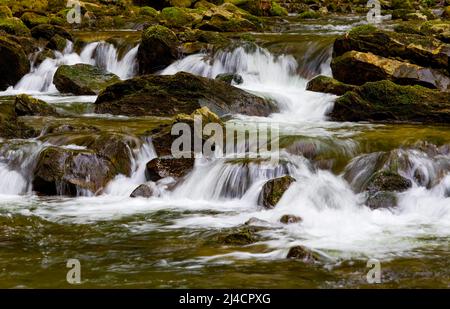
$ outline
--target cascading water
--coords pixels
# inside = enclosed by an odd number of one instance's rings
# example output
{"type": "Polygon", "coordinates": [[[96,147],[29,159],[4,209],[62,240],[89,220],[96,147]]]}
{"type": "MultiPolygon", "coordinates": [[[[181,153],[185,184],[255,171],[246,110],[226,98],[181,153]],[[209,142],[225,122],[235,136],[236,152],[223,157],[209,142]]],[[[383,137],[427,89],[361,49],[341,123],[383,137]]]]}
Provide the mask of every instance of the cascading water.
{"type": "Polygon", "coordinates": [[[67,41],[67,44],[63,52],[54,51],[54,58],[46,58],[43,62],[36,66],[32,65],[30,72],[26,75],[13,87],[11,87],[5,91],[0,93],[0,95],[12,95],[24,93],[36,95],[57,94],[58,91],[53,83],[53,76],[60,65],[72,65],[80,63],[94,65],[102,68],[117,75],[122,79],[127,79],[133,77],[136,73],[136,58],[138,46],[136,46],[127,52],[121,60],[119,58],[117,49],[111,44],[103,42],[95,42],[87,44],[79,54],[74,51],[74,46],[71,41],[67,41]]]}
{"type": "Polygon", "coordinates": [[[281,110],[281,114],[272,115],[275,120],[288,121],[297,121],[302,120],[311,121],[324,120],[327,111],[332,107],[334,96],[305,91],[307,80],[297,74],[298,65],[294,57],[287,55],[275,56],[265,49],[258,47],[248,48],[244,46],[236,48],[232,51],[218,51],[212,58],[208,55],[202,54],[191,55],[174,63],[162,71],[162,75],[170,75],[182,71],[214,79],[220,73],[237,73],[243,77],[243,84],[235,86],[251,92],[255,92],[262,96],[276,100],[281,110]]]}
{"type": "MultiPolygon", "coordinates": [[[[396,208],[371,210],[366,204],[366,193],[357,189],[379,168],[375,163],[378,153],[363,154],[345,163],[342,174],[317,168],[314,161],[295,151],[282,152],[280,164],[276,165],[244,159],[197,159],[193,170],[179,182],[174,190],[161,191],[159,197],[130,199],[130,193],[146,181],[145,175],[146,163],[157,156],[151,141],[147,140],[132,157],[132,173],[130,177],[118,175],[110,182],[102,195],[57,200],[52,202],[38,201],[39,207],[29,207],[31,213],[48,221],[77,223],[106,222],[117,220],[133,232],[169,230],[179,229],[183,234],[204,229],[213,231],[240,226],[252,218],[263,219],[266,229],[261,232],[265,237],[261,244],[269,248],[264,253],[232,252],[234,257],[260,259],[280,259],[286,257],[287,249],[294,245],[303,245],[318,250],[331,259],[370,257],[385,259],[418,254],[415,250],[424,246],[439,247],[450,234],[450,194],[449,157],[445,155],[430,157],[426,152],[408,149],[398,152],[409,156],[409,162],[400,174],[414,183],[409,190],[395,194],[399,201],[396,208]],[[264,209],[258,202],[264,183],[268,180],[290,174],[295,180],[274,209],[264,209]],[[287,214],[301,217],[303,221],[287,225],[280,223],[280,217],[287,214]],[[162,218],[164,224],[153,223],[162,218]]],[[[332,148],[337,148],[336,152],[352,157],[359,153],[358,142],[352,138],[359,127],[369,128],[363,124],[340,124],[327,121],[326,114],[333,104],[334,96],[306,91],[307,79],[299,75],[302,71],[294,57],[287,55],[276,56],[262,48],[239,47],[229,51],[220,51],[212,56],[203,54],[191,55],[170,65],[160,74],[173,74],[184,71],[211,78],[221,73],[237,73],[243,77],[244,83],[236,86],[248,91],[273,99],[279,104],[281,112],[264,118],[238,116],[233,121],[279,123],[283,134],[314,141],[315,145],[328,139],[332,148]]],[[[78,56],[70,45],[54,59],[47,59],[26,76],[9,92],[56,92],[51,80],[55,71],[60,64],[88,63],[98,65],[124,78],[133,77],[136,46],[119,61],[114,46],[97,42],[87,45],[78,56]]],[[[0,193],[9,195],[31,193],[29,165],[16,164],[25,160],[34,161],[37,149],[20,158],[19,152],[2,151],[0,155],[0,193]]],[[[301,68],[307,64],[321,69],[323,74],[329,75],[329,52],[321,53],[317,63],[300,63],[301,68]]],[[[221,262],[231,256],[200,249],[197,255],[209,255],[205,261],[211,261],[211,255],[221,262]]],[[[170,261],[165,264],[172,265],[177,262],[170,261]]]]}

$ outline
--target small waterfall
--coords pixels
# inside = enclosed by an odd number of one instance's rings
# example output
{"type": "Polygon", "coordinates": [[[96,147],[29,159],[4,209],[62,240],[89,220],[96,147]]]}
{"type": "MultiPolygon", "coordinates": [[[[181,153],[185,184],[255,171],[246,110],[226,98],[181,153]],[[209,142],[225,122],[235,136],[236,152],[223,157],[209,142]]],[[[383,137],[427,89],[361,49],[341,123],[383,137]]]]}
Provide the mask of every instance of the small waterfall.
{"type": "Polygon", "coordinates": [[[138,152],[132,159],[132,175],[128,177],[124,175],[119,175],[115,177],[115,179],[110,182],[105,190],[105,194],[120,196],[128,196],[140,185],[146,182],[145,172],[146,168],[146,164],[153,159],[157,157],[157,155],[151,140],[147,138],[142,145],[138,152]]]}
{"type": "Polygon", "coordinates": [[[36,66],[32,65],[30,72],[26,75],[13,87],[11,87],[5,91],[0,93],[0,95],[13,95],[21,93],[38,94],[57,94],[58,91],[53,83],[53,76],[60,65],[72,65],[80,63],[88,64],[98,66],[117,75],[122,79],[132,78],[136,73],[136,58],[138,46],[134,47],[126,53],[122,59],[118,59],[118,50],[111,44],[103,42],[94,42],[87,44],[79,54],[74,51],[73,42],[67,41],[67,45],[63,52],[55,51],[54,58],[46,58],[43,62],[36,66]]]}
{"type": "Polygon", "coordinates": [[[10,141],[10,144],[4,144],[0,146],[0,194],[15,195],[31,193],[31,187],[32,171],[35,165],[37,156],[48,144],[36,141],[24,143],[21,141],[10,141]]]}
{"type": "Polygon", "coordinates": [[[298,64],[294,57],[287,55],[275,56],[266,49],[258,47],[251,49],[240,46],[231,51],[220,51],[211,57],[205,54],[199,54],[191,55],[172,64],[160,73],[164,75],[170,75],[183,71],[210,78],[214,78],[220,73],[237,73],[243,77],[245,83],[235,86],[277,101],[282,113],[273,117],[277,120],[303,120],[308,121],[325,120],[325,116],[332,106],[335,96],[306,91],[307,80],[298,75],[298,64]]]}

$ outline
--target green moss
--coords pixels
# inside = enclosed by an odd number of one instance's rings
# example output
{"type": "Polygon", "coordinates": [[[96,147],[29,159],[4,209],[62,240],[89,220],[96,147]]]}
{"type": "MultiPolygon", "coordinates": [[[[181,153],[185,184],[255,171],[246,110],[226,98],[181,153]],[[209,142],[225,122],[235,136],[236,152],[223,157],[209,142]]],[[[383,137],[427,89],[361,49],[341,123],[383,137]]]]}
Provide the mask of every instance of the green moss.
{"type": "Polygon", "coordinates": [[[307,11],[306,11],[300,14],[299,13],[299,18],[304,19],[317,19],[321,17],[321,14],[318,12],[311,10],[307,11]]]}
{"type": "Polygon", "coordinates": [[[194,14],[199,12],[196,10],[190,10],[181,8],[173,7],[167,7],[162,10],[160,15],[161,19],[165,20],[165,22],[168,26],[173,27],[178,27],[189,26],[195,19],[195,18],[194,14]]]}
{"type": "Polygon", "coordinates": [[[376,27],[371,24],[366,24],[368,25],[362,25],[352,28],[349,33],[351,35],[362,35],[371,33],[378,30],[377,27],[376,27]]]}
{"type": "Polygon", "coordinates": [[[139,8],[139,15],[143,16],[147,16],[154,17],[158,16],[159,13],[160,12],[155,9],[151,7],[146,6],[139,8]]]}
{"type": "Polygon", "coordinates": [[[21,20],[25,23],[24,24],[30,28],[32,28],[38,25],[43,24],[48,24],[50,20],[49,19],[47,16],[40,15],[32,12],[26,12],[21,16],[21,20]]]}
{"type": "Polygon", "coordinates": [[[20,36],[31,36],[30,31],[20,19],[14,17],[12,18],[8,18],[0,19],[0,30],[2,30],[9,34],[20,36]]]}
{"type": "Polygon", "coordinates": [[[283,7],[279,5],[276,1],[272,1],[272,6],[270,12],[271,15],[274,16],[286,16],[288,15],[288,11],[283,7]]]}
{"type": "Polygon", "coordinates": [[[175,7],[187,8],[191,7],[192,3],[192,0],[170,0],[170,4],[175,7]]]}
{"type": "Polygon", "coordinates": [[[12,13],[8,6],[6,6],[2,5],[1,7],[0,5],[0,18],[9,18],[13,17],[12,13]]]}
{"type": "Polygon", "coordinates": [[[394,10],[397,9],[413,9],[413,7],[410,1],[408,0],[391,0],[391,6],[394,10]]]}

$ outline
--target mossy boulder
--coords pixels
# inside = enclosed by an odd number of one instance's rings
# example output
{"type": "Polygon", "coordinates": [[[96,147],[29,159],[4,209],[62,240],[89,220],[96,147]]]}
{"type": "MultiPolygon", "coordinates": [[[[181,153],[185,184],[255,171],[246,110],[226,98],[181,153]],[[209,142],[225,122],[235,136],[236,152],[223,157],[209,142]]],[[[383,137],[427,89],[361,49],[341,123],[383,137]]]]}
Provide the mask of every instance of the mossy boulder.
{"type": "Polygon", "coordinates": [[[369,82],[384,80],[390,80],[398,84],[407,85],[421,85],[425,87],[446,91],[450,90],[450,78],[436,70],[405,62],[391,59],[375,55],[371,53],[366,53],[355,51],[349,51],[341,56],[335,57],[332,61],[331,66],[334,78],[340,81],[348,84],[359,85],[369,82]]]}
{"type": "Polygon", "coordinates": [[[44,24],[49,24],[50,20],[47,16],[39,14],[32,12],[26,12],[20,18],[27,27],[31,29],[32,28],[39,25],[44,24]]]}
{"type": "Polygon", "coordinates": [[[146,6],[139,8],[139,15],[144,16],[157,17],[159,15],[159,11],[153,8],[153,7],[146,6]]]}
{"type": "Polygon", "coordinates": [[[290,176],[284,176],[282,177],[270,180],[264,184],[262,190],[261,195],[259,199],[259,203],[266,208],[274,208],[281,199],[284,194],[289,188],[292,183],[296,180],[290,176]]]}
{"type": "Polygon", "coordinates": [[[402,192],[407,190],[412,187],[412,182],[404,177],[395,172],[389,171],[381,171],[376,173],[375,173],[369,181],[367,188],[367,190],[370,194],[374,194],[381,191],[402,192]]]}
{"type": "Polygon", "coordinates": [[[56,110],[51,106],[47,103],[41,100],[37,99],[25,94],[20,95],[16,96],[15,103],[15,111],[18,116],[56,116],[57,114],[56,110]]]}
{"type": "Polygon", "coordinates": [[[288,13],[287,9],[281,6],[278,2],[274,1],[272,1],[271,4],[270,15],[273,16],[287,16],[288,14],[288,13]]]}
{"type": "Polygon", "coordinates": [[[6,18],[10,18],[13,17],[12,12],[8,6],[4,5],[0,5],[0,19],[6,18]]]}
{"type": "Polygon", "coordinates": [[[39,194],[52,196],[57,195],[77,196],[82,194],[83,190],[88,191],[93,194],[98,194],[116,174],[115,168],[110,161],[89,150],[83,150],[54,147],[53,146],[45,149],[39,154],[36,166],[33,172],[33,179],[32,184],[33,190],[39,194]]]}
{"type": "Polygon", "coordinates": [[[30,63],[28,58],[24,51],[23,47],[17,43],[4,36],[0,36],[0,91],[4,90],[10,86],[14,86],[23,76],[29,72],[30,68],[30,63]]]}
{"type": "Polygon", "coordinates": [[[450,123],[450,93],[433,90],[418,86],[400,86],[390,81],[368,82],[355,91],[348,92],[343,96],[336,100],[333,110],[330,115],[332,119],[339,121],[374,121],[376,122],[383,121],[416,122],[433,123],[450,123]]]}
{"type": "Polygon", "coordinates": [[[63,65],[58,68],[54,76],[53,82],[58,90],[63,93],[71,93],[77,95],[94,95],[99,93],[100,91],[108,86],[120,81],[120,80],[116,75],[94,66],[86,64],[78,64],[74,65],[63,65]]]}
{"type": "Polygon", "coordinates": [[[15,112],[13,104],[0,104],[0,137],[8,139],[17,138],[30,138],[35,137],[40,133],[29,127],[19,120],[15,112]]]}
{"type": "Polygon", "coordinates": [[[23,22],[19,18],[13,17],[11,18],[0,18],[0,30],[1,30],[9,34],[19,36],[30,36],[30,31],[23,22]]]}
{"type": "Polygon", "coordinates": [[[71,130],[71,128],[63,127],[60,126],[51,130],[52,133],[39,137],[41,141],[50,143],[50,144],[62,147],[66,145],[75,145],[83,147],[101,157],[106,159],[114,168],[115,173],[130,176],[132,171],[131,160],[131,150],[137,149],[141,143],[139,139],[135,136],[123,133],[114,133],[98,131],[95,127],[76,127],[71,130]]]}
{"type": "Polygon", "coordinates": [[[350,51],[356,51],[375,54],[386,58],[401,59],[426,67],[430,67],[441,69],[449,72],[450,47],[437,39],[420,35],[390,32],[379,30],[372,26],[365,26],[356,28],[345,35],[335,40],[333,51],[333,58],[338,57],[350,51]]]}
{"type": "Polygon", "coordinates": [[[73,38],[71,34],[64,28],[59,26],[47,24],[43,24],[35,26],[31,30],[31,34],[34,38],[39,39],[44,39],[48,41],[52,39],[55,35],[58,35],[63,38],[68,40],[73,41],[73,38]]]}
{"type": "Polygon", "coordinates": [[[450,21],[441,21],[437,20],[439,21],[433,21],[427,22],[422,24],[420,28],[420,34],[429,35],[431,35],[445,43],[450,43],[450,21]]]}
{"type": "Polygon", "coordinates": [[[321,75],[316,77],[308,82],[306,90],[310,91],[326,93],[334,94],[340,96],[344,94],[349,91],[353,91],[357,89],[356,85],[351,85],[343,83],[331,77],[321,75]]]}
{"type": "Polygon", "coordinates": [[[139,47],[137,56],[139,65],[139,70],[140,74],[150,74],[162,69],[169,65],[178,58],[178,51],[177,49],[179,45],[178,39],[173,31],[163,26],[157,25],[145,30],[142,35],[142,41],[139,47]]]}
{"type": "Polygon", "coordinates": [[[171,76],[162,76],[148,75],[117,83],[106,88],[99,96],[96,102],[96,112],[136,116],[148,115],[157,116],[171,116],[181,113],[190,114],[199,108],[206,106],[213,112],[220,116],[227,114],[236,113],[259,116],[266,116],[278,110],[276,105],[272,102],[229,85],[223,82],[197,76],[185,72],[181,72],[171,76]]]}
{"type": "Polygon", "coordinates": [[[226,4],[211,8],[207,11],[202,13],[203,16],[201,22],[197,23],[196,27],[202,30],[222,32],[235,32],[254,31],[259,29],[261,21],[256,17],[241,10],[230,3],[224,3],[226,4]]]}
{"type": "Polygon", "coordinates": [[[167,27],[176,28],[188,27],[192,25],[196,21],[201,21],[202,17],[201,11],[199,11],[196,9],[188,9],[176,7],[168,7],[161,10],[160,18],[167,27]]]}

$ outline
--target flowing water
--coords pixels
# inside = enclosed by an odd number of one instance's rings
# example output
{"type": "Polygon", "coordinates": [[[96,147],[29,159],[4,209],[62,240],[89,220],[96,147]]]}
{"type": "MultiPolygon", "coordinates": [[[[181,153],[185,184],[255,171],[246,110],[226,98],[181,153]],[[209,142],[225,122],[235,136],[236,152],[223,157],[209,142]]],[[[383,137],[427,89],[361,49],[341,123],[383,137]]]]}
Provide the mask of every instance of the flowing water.
{"type": "MultiPolygon", "coordinates": [[[[332,38],[360,22],[353,20],[347,23],[298,25],[292,24],[290,30],[280,34],[264,34],[265,42],[259,46],[245,45],[211,55],[198,54],[189,56],[174,63],[159,74],[172,74],[183,71],[212,78],[221,73],[239,73],[245,81],[239,88],[276,100],[281,112],[267,117],[249,117],[237,115],[230,121],[249,124],[270,123],[280,125],[280,164],[261,161],[225,159],[197,159],[193,171],[171,191],[172,178],[153,184],[160,197],[129,199],[130,193],[145,180],[145,164],[157,155],[151,141],[144,133],[152,124],[162,120],[149,117],[132,118],[92,114],[91,104],[96,97],[61,96],[52,83],[53,74],[60,64],[90,63],[102,67],[125,79],[135,75],[136,46],[120,57],[116,47],[103,41],[88,43],[78,55],[70,43],[63,52],[35,67],[14,87],[4,92],[2,102],[8,102],[10,95],[26,92],[45,99],[67,113],[67,118],[24,117],[24,121],[43,130],[51,123],[96,125],[108,131],[126,132],[141,137],[141,144],[130,151],[131,176],[117,175],[100,196],[80,191],[77,198],[58,196],[45,198],[34,195],[30,184],[36,157],[52,141],[30,140],[0,141],[0,287],[66,287],[66,261],[74,257],[81,261],[83,287],[212,287],[257,288],[374,287],[366,282],[367,260],[381,260],[383,287],[449,287],[450,187],[450,156],[443,153],[436,154],[414,145],[421,141],[444,145],[450,143],[450,135],[447,127],[412,125],[378,125],[332,122],[326,118],[336,96],[305,91],[307,80],[317,74],[331,75],[329,66],[332,38]],[[382,155],[387,153],[406,162],[399,172],[414,183],[408,191],[397,194],[398,206],[391,209],[372,210],[365,205],[365,195],[357,190],[373,173],[382,155]],[[289,174],[297,180],[283,196],[276,208],[267,210],[257,204],[261,188],[267,180],[289,174]],[[258,225],[258,242],[245,246],[222,245],[216,238],[242,225],[250,219],[258,225]],[[321,256],[321,262],[313,265],[285,258],[289,248],[296,245],[306,246],[321,256]],[[278,220],[285,214],[300,216],[304,221],[283,226],[278,220]],[[85,108],[74,108],[81,103],[85,108]]],[[[58,147],[81,148],[75,144],[59,144],[58,147]]]]}

